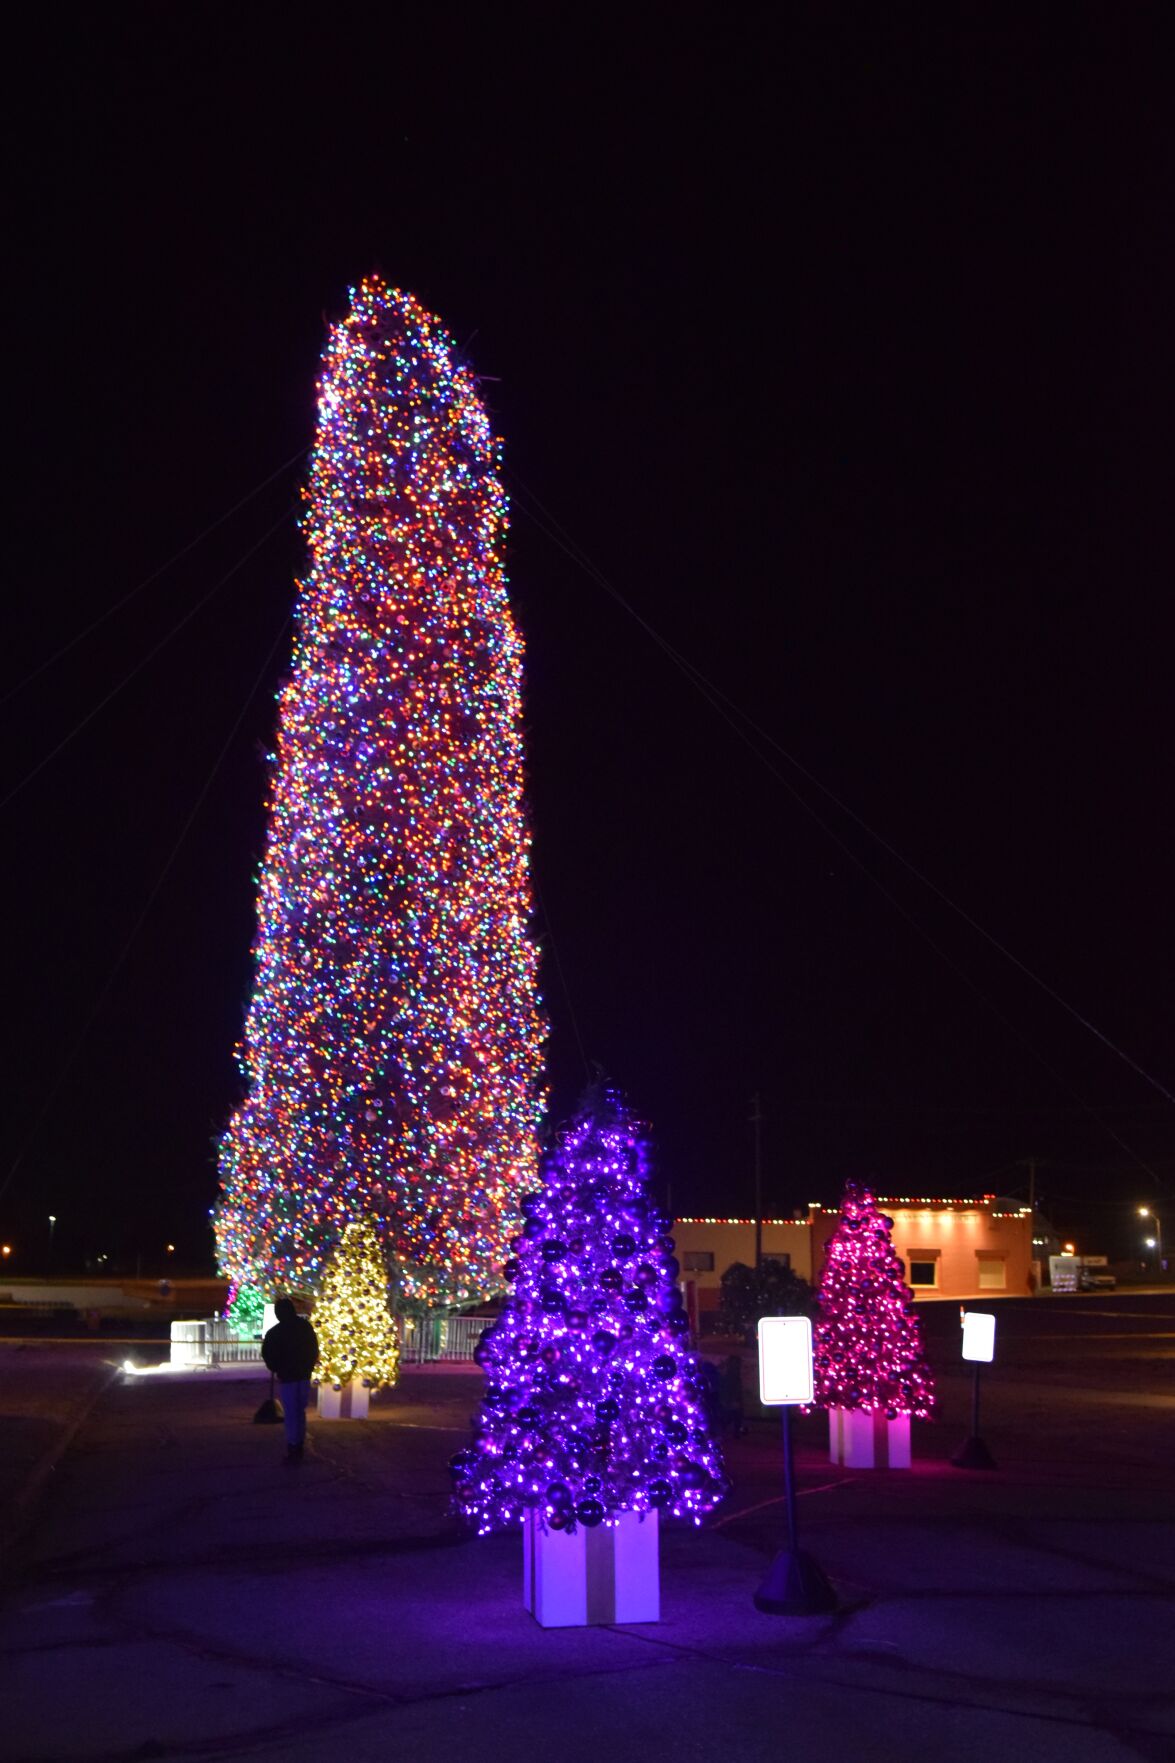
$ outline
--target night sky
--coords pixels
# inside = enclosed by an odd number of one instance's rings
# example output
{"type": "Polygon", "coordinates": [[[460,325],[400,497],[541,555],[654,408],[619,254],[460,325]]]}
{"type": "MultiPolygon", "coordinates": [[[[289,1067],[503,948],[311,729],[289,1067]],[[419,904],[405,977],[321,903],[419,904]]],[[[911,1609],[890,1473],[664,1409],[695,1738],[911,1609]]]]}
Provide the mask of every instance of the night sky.
{"type": "Polygon", "coordinates": [[[1088,1250],[1124,1254],[1138,1242],[1135,1202],[1170,1203],[1175,1161],[1175,987],[1170,466],[1171,136],[1156,7],[656,9],[639,25],[620,11],[215,6],[114,9],[51,29],[19,65],[8,436],[18,458],[10,510],[4,676],[7,1074],[0,1227],[25,1272],[44,1265],[51,1211],[60,1267],[93,1258],[209,1266],[216,1138],[238,1092],[232,1053],[246,1004],[265,767],[300,555],[294,516],[322,336],[371,267],[437,310],[485,380],[514,496],[509,572],[528,651],[526,722],[554,1118],[566,1114],[596,1060],[654,1126],[659,1180],[677,1212],[748,1213],[752,1203],[751,1095],[762,1095],[764,1202],[770,1213],[837,1196],[846,1177],[871,1177],[885,1194],[1025,1193],[1031,1155],[1047,1211],[1088,1250]]]}

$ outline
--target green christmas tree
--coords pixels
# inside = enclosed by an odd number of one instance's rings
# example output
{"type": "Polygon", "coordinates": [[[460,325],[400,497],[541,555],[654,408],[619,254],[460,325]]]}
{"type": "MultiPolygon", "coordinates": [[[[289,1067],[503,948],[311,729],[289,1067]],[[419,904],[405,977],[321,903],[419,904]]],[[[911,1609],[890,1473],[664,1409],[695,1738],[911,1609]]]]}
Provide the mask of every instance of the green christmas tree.
{"type": "Polygon", "coordinates": [[[234,1333],[242,1339],[251,1339],[261,1334],[264,1320],[265,1300],[263,1292],[255,1286],[243,1285],[237,1291],[227,1311],[227,1319],[234,1333]]]}

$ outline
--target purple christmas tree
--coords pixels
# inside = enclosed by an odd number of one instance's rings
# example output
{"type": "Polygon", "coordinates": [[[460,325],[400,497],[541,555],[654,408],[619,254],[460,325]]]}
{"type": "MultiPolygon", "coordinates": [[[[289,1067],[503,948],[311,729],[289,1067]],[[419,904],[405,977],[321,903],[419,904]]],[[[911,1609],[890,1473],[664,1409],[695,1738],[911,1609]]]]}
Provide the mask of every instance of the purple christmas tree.
{"type": "Polygon", "coordinates": [[[901,1415],[928,1418],[934,1401],[932,1377],[924,1356],[913,1294],[904,1282],[904,1267],[891,1242],[892,1220],[880,1212],[870,1190],[852,1182],[847,1186],[836,1231],[827,1244],[827,1257],[818,1288],[818,1318],[815,1329],[815,1398],[819,1407],[882,1411],[891,1419],[901,1415]]]}
{"type": "Polygon", "coordinates": [[[647,1145],[616,1092],[593,1085],[546,1164],[543,1189],[522,1199],[524,1224],[504,1273],[512,1286],[500,1319],[484,1333],[476,1355],[488,1378],[473,1444],[451,1460],[457,1503],[483,1533],[517,1523],[532,1510],[553,1530],[596,1526],[618,1512],[658,1510],[697,1521],[721,1499],[727,1486],[706,1416],[699,1362],[690,1345],[672,1237],[649,1192],[647,1145]]]}

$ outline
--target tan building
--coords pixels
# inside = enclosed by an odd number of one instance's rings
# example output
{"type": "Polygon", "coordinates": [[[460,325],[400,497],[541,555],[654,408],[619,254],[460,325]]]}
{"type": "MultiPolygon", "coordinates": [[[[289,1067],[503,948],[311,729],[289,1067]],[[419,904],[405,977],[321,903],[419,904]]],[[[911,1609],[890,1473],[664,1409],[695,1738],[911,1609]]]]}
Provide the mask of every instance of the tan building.
{"type": "MultiPolygon", "coordinates": [[[[958,1300],[997,1296],[1030,1296],[1039,1286],[1039,1268],[1033,1261],[1031,1209],[990,1194],[974,1199],[878,1197],[878,1205],[894,1220],[892,1239],[916,1298],[958,1300]]],[[[735,1218],[683,1218],[673,1225],[682,1281],[691,1315],[701,1327],[718,1307],[721,1274],[734,1262],[754,1263],[755,1221],[735,1218]]],[[[836,1227],[839,1212],[812,1204],[801,1218],[763,1220],[762,1237],[763,1256],[784,1260],[799,1275],[816,1285],[824,1264],[826,1243],[836,1227]]]]}
{"type": "MultiPolygon", "coordinates": [[[[704,1330],[719,1305],[721,1274],[736,1261],[750,1266],[755,1260],[755,1221],[736,1218],[685,1218],[674,1221],[673,1229],[687,1307],[695,1329],[704,1330]]],[[[807,1218],[795,1219],[764,1219],[762,1223],[762,1256],[780,1260],[806,1280],[811,1280],[813,1235],[807,1218]]]]}
{"type": "MultiPolygon", "coordinates": [[[[1037,1289],[1039,1269],[1034,1269],[1031,1208],[991,1195],[969,1200],[878,1196],[877,1203],[893,1221],[892,1242],[906,1269],[906,1280],[918,1298],[970,1299],[987,1296],[1029,1296],[1037,1289]]],[[[812,1256],[813,1280],[818,1280],[824,1264],[826,1243],[837,1223],[838,1212],[814,1206],[808,1209],[813,1235],[812,1256]]]]}

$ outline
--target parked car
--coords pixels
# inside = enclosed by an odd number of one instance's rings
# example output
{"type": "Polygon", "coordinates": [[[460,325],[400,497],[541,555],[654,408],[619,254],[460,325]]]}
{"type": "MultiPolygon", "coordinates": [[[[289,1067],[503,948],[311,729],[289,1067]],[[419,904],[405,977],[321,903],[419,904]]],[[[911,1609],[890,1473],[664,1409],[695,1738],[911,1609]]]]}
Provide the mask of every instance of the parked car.
{"type": "Polygon", "coordinates": [[[1102,1268],[1083,1267],[1080,1272],[1079,1280],[1080,1290],[1091,1290],[1100,1289],[1104,1290],[1116,1288],[1116,1277],[1102,1268]]]}

